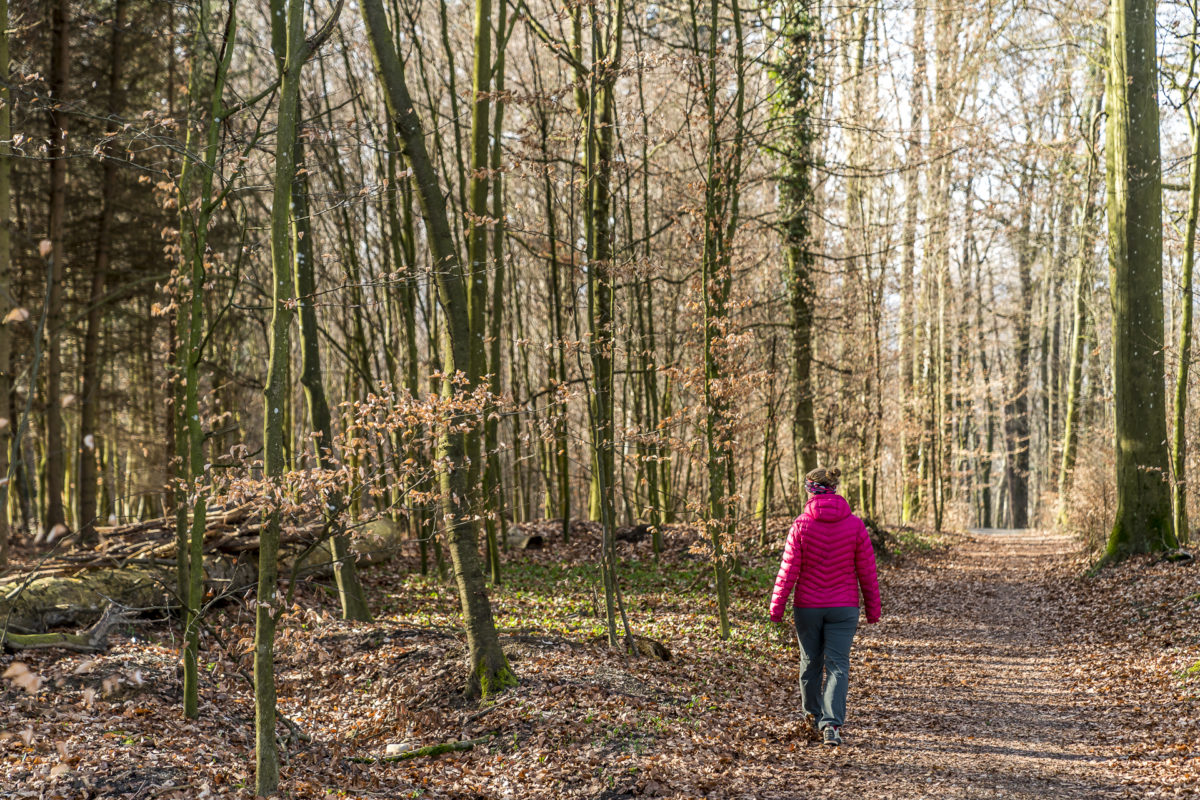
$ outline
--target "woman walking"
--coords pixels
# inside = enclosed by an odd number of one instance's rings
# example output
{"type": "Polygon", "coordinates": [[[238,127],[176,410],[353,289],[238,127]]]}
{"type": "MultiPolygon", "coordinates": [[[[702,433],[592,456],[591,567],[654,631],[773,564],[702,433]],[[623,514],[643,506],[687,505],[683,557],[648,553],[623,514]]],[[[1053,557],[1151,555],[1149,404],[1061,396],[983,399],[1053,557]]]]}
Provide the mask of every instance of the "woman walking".
{"type": "Polygon", "coordinates": [[[825,745],[837,746],[842,743],[841,729],[845,718],[851,644],[859,622],[859,589],[864,599],[867,624],[875,624],[882,614],[873,548],[863,521],[851,513],[848,502],[836,492],[841,470],[819,468],[807,474],[805,486],[811,497],[790,530],[771,600],[770,617],[773,622],[782,622],[787,600],[792,597],[794,622],[801,650],[801,684],[803,708],[807,724],[814,735],[821,735],[825,745]],[[822,692],[822,671],[827,675],[822,692]]]}

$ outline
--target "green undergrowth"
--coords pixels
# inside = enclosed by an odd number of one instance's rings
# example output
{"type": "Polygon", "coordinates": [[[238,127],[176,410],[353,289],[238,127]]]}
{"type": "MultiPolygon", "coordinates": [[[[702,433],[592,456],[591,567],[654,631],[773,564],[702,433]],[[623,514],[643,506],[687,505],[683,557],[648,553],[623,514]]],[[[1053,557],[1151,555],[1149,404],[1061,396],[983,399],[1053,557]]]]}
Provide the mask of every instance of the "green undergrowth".
{"type": "MultiPolygon", "coordinates": [[[[597,564],[565,551],[560,561],[548,557],[545,551],[535,554],[512,550],[503,556],[502,582],[487,588],[500,634],[545,635],[585,641],[608,635],[604,615],[604,589],[597,564]]],[[[619,560],[618,577],[627,616],[634,633],[667,642],[684,637],[715,639],[718,628],[714,574],[711,564],[701,558],[679,555],[655,557],[647,550],[619,560]]],[[[399,582],[391,575],[371,592],[380,619],[408,626],[455,629],[461,625],[456,587],[451,580],[417,573],[405,575],[399,582]]],[[[760,637],[776,572],[778,553],[750,552],[730,575],[732,635],[722,646],[742,647],[752,644],[747,636],[760,637]]]]}
{"type": "MultiPolygon", "coordinates": [[[[637,548],[623,547],[617,570],[625,612],[634,633],[665,642],[696,638],[718,648],[748,648],[751,652],[766,639],[772,641],[778,636],[767,620],[768,603],[778,567],[780,541],[770,548],[746,547],[730,573],[731,639],[719,641],[714,570],[705,557],[676,547],[655,557],[645,545],[637,548]]],[[[554,542],[545,550],[529,551],[513,550],[503,554],[502,583],[487,586],[496,624],[502,635],[542,635],[584,642],[607,637],[604,590],[593,547],[554,542]]],[[[462,625],[455,583],[432,573],[391,576],[378,584],[372,601],[380,607],[380,617],[404,624],[453,630],[462,625]]],[[[951,537],[918,527],[889,528],[882,543],[888,554],[880,553],[881,565],[891,556],[919,556],[947,548],[951,537]]]]}

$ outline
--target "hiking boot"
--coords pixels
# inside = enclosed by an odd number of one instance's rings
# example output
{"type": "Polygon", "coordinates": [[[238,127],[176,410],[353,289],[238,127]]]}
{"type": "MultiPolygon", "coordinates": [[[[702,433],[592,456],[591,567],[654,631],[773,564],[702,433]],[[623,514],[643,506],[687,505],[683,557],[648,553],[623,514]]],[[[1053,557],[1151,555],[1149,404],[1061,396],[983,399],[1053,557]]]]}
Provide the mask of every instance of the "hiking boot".
{"type": "Polygon", "coordinates": [[[823,743],[827,746],[840,746],[843,741],[838,727],[834,726],[828,726],[824,729],[823,736],[823,743]]]}

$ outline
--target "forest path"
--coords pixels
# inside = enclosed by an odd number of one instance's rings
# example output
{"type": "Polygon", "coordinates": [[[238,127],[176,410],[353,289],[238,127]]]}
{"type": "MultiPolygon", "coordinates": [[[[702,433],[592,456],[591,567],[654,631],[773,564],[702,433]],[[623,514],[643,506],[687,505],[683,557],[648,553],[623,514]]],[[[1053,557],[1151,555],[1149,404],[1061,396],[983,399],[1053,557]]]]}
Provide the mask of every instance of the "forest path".
{"type": "Polygon", "coordinates": [[[1072,673],[1089,665],[1077,662],[1070,641],[1087,636],[1086,621],[1074,621],[1070,612],[1067,558],[1078,546],[1066,537],[1034,531],[977,530],[959,542],[944,556],[886,572],[884,579],[884,621],[877,626],[860,626],[851,663],[851,687],[846,730],[847,746],[828,755],[837,772],[815,785],[799,779],[825,797],[898,798],[1097,798],[1129,796],[1120,775],[1105,761],[1113,756],[1095,745],[1095,730],[1112,722],[1102,718],[1104,700],[1094,695],[1072,693],[1072,673]]]}

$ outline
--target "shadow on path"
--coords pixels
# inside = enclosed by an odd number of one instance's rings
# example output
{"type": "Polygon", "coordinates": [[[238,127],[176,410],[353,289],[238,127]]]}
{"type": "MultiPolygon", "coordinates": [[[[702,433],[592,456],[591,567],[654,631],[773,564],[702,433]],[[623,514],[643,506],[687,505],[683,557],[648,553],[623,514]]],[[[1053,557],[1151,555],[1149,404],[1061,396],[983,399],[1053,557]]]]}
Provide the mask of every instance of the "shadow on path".
{"type": "Polygon", "coordinates": [[[1104,763],[1110,756],[1095,745],[1095,731],[1106,722],[1099,707],[1083,705],[1072,692],[1060,618],[1064,611],[1061,560],[1075,548],[1068,538],[1038,531],[974,530],[942,557],[882,574],[885,618],[881,625],[860,628],[853,656],[846,748],[820,755],[826,768],[797,777],[794,790],[761,795],[773,797],[885,798],[1078,798],[1082,800],[1130,796],[1117,774],[1104,763]]]}

